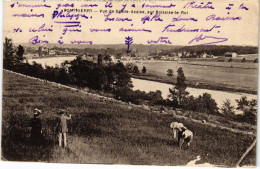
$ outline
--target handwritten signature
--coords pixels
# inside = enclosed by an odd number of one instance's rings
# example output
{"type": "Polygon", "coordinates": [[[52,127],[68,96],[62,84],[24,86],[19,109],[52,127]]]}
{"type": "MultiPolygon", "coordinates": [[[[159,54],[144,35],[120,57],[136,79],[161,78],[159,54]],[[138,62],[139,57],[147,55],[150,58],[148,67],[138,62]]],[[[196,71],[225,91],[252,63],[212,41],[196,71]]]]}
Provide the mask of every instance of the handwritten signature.
{"type": "Polygon", "coordinates": [[[202,41],[206,39],[211,39],[215,41],[199,44],[195,44],[198,45],[206,45],[219,43],[224,42],[228,40],[228,38],[224,38],[211,36],[206,36],[202,34],[201,35],[197,35],[195,38],[188,42],[190,43],[187,44],[190,44],[194,42],[194,41],[197,42],[202,41]]]}
{"type": "Polygon", "coordinates": [[[148,40],[147,43],[149,44],[154,43],[152,44],[163,43],[168,44],[172,44],[172,42],[167,38],[169,37],[159,37],[158,40],[153,41],[155,40],[148,40]]]}

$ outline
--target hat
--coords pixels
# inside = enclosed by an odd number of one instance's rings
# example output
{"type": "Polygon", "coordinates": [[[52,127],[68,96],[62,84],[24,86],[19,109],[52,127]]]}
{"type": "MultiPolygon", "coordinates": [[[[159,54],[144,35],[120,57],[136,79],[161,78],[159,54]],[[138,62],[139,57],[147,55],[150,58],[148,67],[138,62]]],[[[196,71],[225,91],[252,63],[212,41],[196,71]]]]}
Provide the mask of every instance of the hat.
{"type": "Polygon", "coordinates": [[[40,115],[41,114],[41,110],[40,110],[36,108],[34,110],[34,115],[40,115]]]}
{"type": "Polygon", "coordinates": [[[64,111],[63,109],[59,111],[59,114],[65,114],[65,109],[64,111]]]}

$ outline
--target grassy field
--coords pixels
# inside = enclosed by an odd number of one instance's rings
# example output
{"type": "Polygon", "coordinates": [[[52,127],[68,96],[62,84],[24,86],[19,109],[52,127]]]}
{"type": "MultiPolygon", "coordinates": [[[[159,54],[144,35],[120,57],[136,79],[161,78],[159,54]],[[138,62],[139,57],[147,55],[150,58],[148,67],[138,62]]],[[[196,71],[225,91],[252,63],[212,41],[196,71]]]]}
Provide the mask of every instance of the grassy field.
{"type": "Polygon", "coordinates": [[[195,61],[212,62],[219,62],[220,60],[224,60],[224,62],[220,62],[220,63],[224,63],[223,66],[228,66],[228,64],[225,64],[225,62],[232,63],[236,64],[242,68],[249,68],[249,66],[252,67],[254,67],[254,65],[258,65],[253,63],[255,59],[258,59],[259,55],[257,54],[247,54],[243,55],[239,55],[238,57],[234,57],[232,58],[232,62],[228,62],[228,61],[230,58],[231,57],[217,56],[217,58],[191,58],[190,61],[195,61]],[[245,58],[247,62],[240,64],[242,59],[245,58]]]}
{"type": "MultiPolygon", "coordinates": [[[[203,163],[207,162],[212,164],[232,166],[237,162],[249,145],[253,142],[253,138],[239,134],[235,134],[231,132],[208,127],[188,121],[180,121],[194,132],[194,140],[189,149],[180,149],[172,139],[172,133],[169,124],[176,119],[171,115],[153,113],[143,109],[134,107],[130,110],[126,104],[116,102],[112,103],[100,102],[98,98],[94,96],[88,96],[76,91],[72,91],[68,89],[55,87],[43,82],[32,80],[9,72],[3,71],[3,101],[2,124],[2,157],[8,160],[15,161],[30,161],[78,163],[96,163],[109,164],[107,163],[128,164],[163,165],[184,165],[195,158],[199,154],[202,159],[198,163],[203,163]],[[44,143],[42,147],[33,147],[28,144],[30,130],[27,123],[32,116],[33,109],[37,107],[43,111],[41,118],[43,122],[44,143]],[[68,149],[59,148],[57,145],[57,134],[55,128],[57,124],[57,112],[61,107],[72,114],[72,119],[69,124],[68,149]]],[[[256,161],[256,149],[254,148],[245,159],[241,165],[255,165],[256,161]]]]}
{"type": "Polygon", "coordinates": [[[251,68],[243,68],[236,66],[243,63],[212,62],[208,62],[198,61],[193,62],[179,63],[176,61],[172,62],[168,61],[153,61],[155,62],[148,61],[144,61],[141,63],[135,63],[141,71],[143,66],[145,66],[147,71],[145,74],[140,73],[140,78],[143,78],[158,81],[164,82],[171,83],[176,81],[178,67],[182,67],[187,80],[188,86],[193,87],[210,89],[230,91],[233,91],[249,93],[257,93],[258,69],[257,70],[258,64],[254,63],[244,63],[249,64],[251,68]],[[173,78],[167,77],[167,70],[171,68],[174,72],[173,78]],[[229,66],[223,66],[223,64],[227,65],[229,66]]]}

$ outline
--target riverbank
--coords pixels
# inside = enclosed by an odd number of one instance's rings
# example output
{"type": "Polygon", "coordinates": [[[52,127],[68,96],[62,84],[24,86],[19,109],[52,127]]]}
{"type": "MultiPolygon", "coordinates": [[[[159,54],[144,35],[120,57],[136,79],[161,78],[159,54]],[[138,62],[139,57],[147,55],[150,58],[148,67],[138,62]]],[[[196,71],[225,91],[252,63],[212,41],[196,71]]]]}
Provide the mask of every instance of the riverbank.
{"type": "MultiPolygon", "coordinates": [[[[224,84],[219,83],[205,82],[197,80],[186,80],[186,83],[187,87],[202,89],[216,90],[230,92],[235,92],[251,94],[257,95],[257,90],[242,88],[240,88],[236,86],[231,86],[224,84]]],[[[171,78],[163,76],[159,76],[154,74],[149,73],[145,74],[140,73],[139,75],[132,75],[134,74],[130,75],[134,78],[145,80],[153,81],[163,83],[170,84],[174,85],[176,82],[176,78],[171,78]]]]}
{"type": "MultiPolygon", "coordinates": [[[[138,75],[132,75],[132,77],[140,79],[153,81],[170,84],[176,84],[176,75],[175,73],[179,67],[183,67],[184,73],[187,79],[186,83],[188,87],[203,89],[215,90],[231,92],[235,92],[251,94],[257,94],[257,77],[258,72],[257,69],[245,69],[238,66],[233,65],[235,63],[221,62],[214,62],[215,66],[212,66],[213,62],[203,61],[202,60],[203,66],[199,61],[195,62],[181,63],[169,61],[145,61],[136,63],[132,60],[131,62],[136,64],[139,68],[140,72],[143,66],[145,66],[147,70],[146,74],[141,73],[138,75]],[[167,77],[166,73],[168,68],[174,70],[174,74],[172,78],[167,77]],[[219,67],[219,64],[224,64],[228,67],[219,67]],[[230,64],[232,64],[233,68],[230,68],[230,64]]],[[[30,59],[29,62],[35,61],[40,64],[45,65],[52,66],[59,65],[66,60],[70,61],[71,60],[75,59],[75,57],[55,57],[51,58],[30,59]]],[[[238,63],[242,66],[246,66],[246,62],[245,64],[238,63]]],[[[256,63],[251,63],[255,66],[259,64],[256,63]]],[[[125,64],[130,61],[122,61],[125,64]]]]}

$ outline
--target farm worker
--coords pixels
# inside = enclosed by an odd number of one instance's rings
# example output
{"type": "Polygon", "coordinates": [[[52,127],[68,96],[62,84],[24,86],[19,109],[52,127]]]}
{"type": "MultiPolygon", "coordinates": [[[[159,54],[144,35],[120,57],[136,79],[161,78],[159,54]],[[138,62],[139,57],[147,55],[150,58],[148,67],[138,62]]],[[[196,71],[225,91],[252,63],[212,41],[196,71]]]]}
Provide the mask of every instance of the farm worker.
{"type": "Polygon", "coordinates": [[[182,123],[174,122],[173,121],[170,125],[170,126],[173,130],[173,136],[175,140],[177,137],[177,133],[183,130],[182,129],[182,128],[186,128],[182,123]]]}
{"type": "Polygon", "coordinates": [[[62,138],[63,136],[64,147],[68,146],[67,145],[66,134],[68,132],[67,121],[68,120],[72,119],[71,118],[71,115],[66,113],[66,115],[64,110],[61,110],[60,113],[60,127],[59,131],[60,129],[59,134],[59,144],[60,148],[62,145],[62,138]]]}
{"type": "Polygon", "coordinates": [[[193,132],[192,132],[189,130],[185,128],[182,128],[182,131],[179,132],[179,137],[178,139],[179,147],[182,147],[183,143],[185,142],[187,145],[189,147],[193,139],[193,132]]]}
{"type": "Polygon", "coordinates": [[[34,116],[30,121],[29,127],[31,127],[31,132],[30,139],[31,145],[40,145],[42,142],[42,122],[40,118],[39,120],[38,116],[41,114],[41,110],[40,110],[36,108],[34,110],[34,116]]]}

